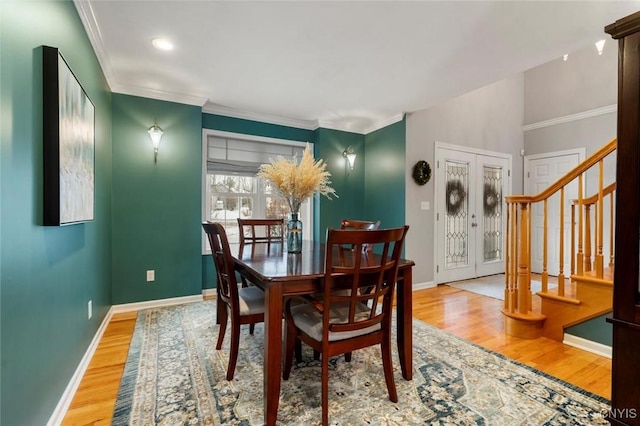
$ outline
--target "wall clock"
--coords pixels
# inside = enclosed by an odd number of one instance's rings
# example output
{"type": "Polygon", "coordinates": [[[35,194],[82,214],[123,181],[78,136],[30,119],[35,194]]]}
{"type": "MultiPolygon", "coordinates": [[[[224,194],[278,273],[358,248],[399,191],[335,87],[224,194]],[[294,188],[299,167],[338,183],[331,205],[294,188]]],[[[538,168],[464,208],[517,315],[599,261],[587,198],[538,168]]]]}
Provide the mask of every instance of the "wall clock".
{"type": "Polygon", "coordinates": [[[415,182],[419,185],[425,185],[430,180],[431,174],[431,169],[428,163],[423,160],[419,160],[414,166],[412,175],[415,182]]]}

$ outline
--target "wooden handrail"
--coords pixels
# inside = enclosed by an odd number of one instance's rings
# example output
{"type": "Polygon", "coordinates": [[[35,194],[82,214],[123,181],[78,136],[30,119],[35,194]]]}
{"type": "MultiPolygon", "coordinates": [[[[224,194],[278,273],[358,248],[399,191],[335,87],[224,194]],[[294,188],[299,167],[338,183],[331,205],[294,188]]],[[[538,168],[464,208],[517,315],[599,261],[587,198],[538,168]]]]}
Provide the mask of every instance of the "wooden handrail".
{"type": "MultiPolygon", "coordinates": [[[[599,197],[599,193],[595,193],[595,194],[589,197],[582,200],[582,204],[585,205],[590,204],[594,204],[598,201],[599,197]]],[[[616,187],[616,182],[613,182],[613,183],[604,188],[603,189],[603,197],[609,195],[615,191],[616,187]]],[[[579,201],[578,199],[572,199],[572,204],[573,204],[577,205],[579,201]]]]}
{"type": "MultiPolygon", "coordinates": [[[[588,273],[594,278],[602,280],[604,267],[603,243],[604,239],[604,197],[609,195],[612,201],[617,184],[613,183],[604,188],[604,159],[617,149],[617,139],[614,138],[595,152],[585,160],[537,195],[524,195],[506,196],[507,208],[505,276],[505,300],[502,312],[507,316],[507,333],[522,337],[526,335],[533,337],[544,316],[532,312],[531,271],[532,238],[534,234],[532,217],[534,207],[537,202],[543,216],[542,231],[537,237],[542,239],[540,266],[542,290],[537,294],[569,301],[574,300],[565,296],[565,239],[565,203],[571,207],[571,277],[588,273]],[[549,239],[547,235],[549,231],[548,215],[550,206],[548,201],[552,196],[559,197],[558,207],[560,219],[558,232],[560,236],[554,256],[554,270],[557,277],[557,292],[548,292],[548,281],[549,273],[547,265],[549,239]],[[586,198],[584,194],[587,172],[594,166],[598,167],[598,192],[586,198]],[[576,186],[578,200],[566,200],[566,187],[571,184],[576,186]]],[[[613,266],[612,241],[610,237],[610,252],[609,267],[613,266]]],[[[609,233],[613,234],[613,219],[608,219],[609,223],[609,233]]],[[[613,200],[608,207],[613,218],[613,200]]]]}
{"type": "Polygon", "coordinates": [[[612,140],[595,152],[586,160],[577,166],[540,193],[532,196],[524,195],[505,196],[507,202],[523,203],[530,202],[537,202],[550,197],[562,188],[581,175],[607,155],[616,150],[617,146],[617,138],[612,139],[612,140]]]}

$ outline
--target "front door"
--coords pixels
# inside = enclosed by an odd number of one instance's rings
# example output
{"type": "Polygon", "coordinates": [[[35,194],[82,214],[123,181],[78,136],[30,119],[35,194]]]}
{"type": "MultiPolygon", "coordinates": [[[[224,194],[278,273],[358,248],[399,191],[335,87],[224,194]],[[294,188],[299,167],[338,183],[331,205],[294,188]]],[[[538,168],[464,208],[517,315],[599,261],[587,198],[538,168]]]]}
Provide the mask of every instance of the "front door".
{"type": "Polygon", "coordinates": [[[442,283],[467,279],[504,272],[504,245],[506,225],[506,209],[505,196],[511,192],[511,158],[509,154],[496,153],[436,143],[436,283],[442,283]]]}

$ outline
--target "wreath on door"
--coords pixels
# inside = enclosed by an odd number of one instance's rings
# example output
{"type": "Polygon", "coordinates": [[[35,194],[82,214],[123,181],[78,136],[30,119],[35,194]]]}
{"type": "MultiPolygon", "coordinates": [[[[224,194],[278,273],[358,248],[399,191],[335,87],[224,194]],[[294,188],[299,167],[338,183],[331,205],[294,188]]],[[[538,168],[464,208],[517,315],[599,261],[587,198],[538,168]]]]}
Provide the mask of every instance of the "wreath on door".
{"type": "Polygon", "coordinates": [[[496,214],[497,208],[501,201],[501,197],[493,186],[489,184],[484,184],[484,204],[483,202],[484,212],[485,216],[492,216],[496,214]]]}
{"type": "Polygon", "coordinates": [[[425,185],[430,180],[431,174],[431,169],[428,163],[424,160],[420,160],[414,165],[413,170],[412,176],[415,182],[419,185],[425,185]]]}
{"type": "Polygon", "coordinates": [[[461,209],[466,198],[466,192],[463,183],[459,180],[453,180],[447,182],[446,189],[446,208],[448,215],[452,216],[457,214],[461,209]]]}

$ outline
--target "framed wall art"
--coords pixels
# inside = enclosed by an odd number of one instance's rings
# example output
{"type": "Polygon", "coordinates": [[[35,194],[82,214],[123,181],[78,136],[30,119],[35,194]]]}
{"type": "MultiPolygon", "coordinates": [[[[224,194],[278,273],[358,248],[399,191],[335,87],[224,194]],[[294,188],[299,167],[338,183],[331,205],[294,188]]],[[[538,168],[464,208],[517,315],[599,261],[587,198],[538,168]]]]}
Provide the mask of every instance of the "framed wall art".
{"type": "Polygon", "coordinates": [[[95,116],[94,105],[58,49],[53,47],[43,46],[43,141],[44,193],[44,225],[59,226],[85,222],[94,220],[95,162],[95,116]]]}

